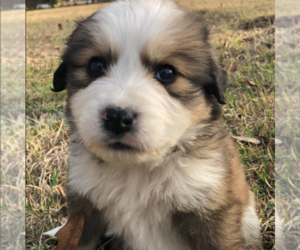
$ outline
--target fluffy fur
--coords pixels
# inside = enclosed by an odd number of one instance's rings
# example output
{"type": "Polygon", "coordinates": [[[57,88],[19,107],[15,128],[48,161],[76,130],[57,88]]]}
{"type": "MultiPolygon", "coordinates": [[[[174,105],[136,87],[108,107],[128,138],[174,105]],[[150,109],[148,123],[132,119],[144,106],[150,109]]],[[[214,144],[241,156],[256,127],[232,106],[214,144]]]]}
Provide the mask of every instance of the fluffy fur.
{"type": "Polygon", "coordinates": [[[105,243],[105,249],[148,250],[210,250],[259,249],[260,228],[255,210],[254,199],[247,185],[235,146],[230,137],[222,128],[219,122],[221,111],[218,103],[225,103],[224,97],[227,81],[226,72],[220,68],[209,43],[209,33],[205,23],[199,16],[183,11],[171,1],[155,0],[128,0],[114,3],[100,10],[90,17],[80,22],[70,38],[60,66],[54,74],[53,91],[67,90],[68,96],[66,115],[71,131],[71,153],[69,158],[68,193],[69,210],[70,216],[82,210],[86,218],[85,225],[78,249],[94,250],[99,244],[105,243]],[[136,115],[133,121],[133,129],[121,136],[117,136],[105,129],[106,109],[111,106],[133,110],[136,115]],[[155,77],[158,68],[164,65],[172,65],[178,74],[172,83],[164,84],[155,77]],[[87,68],[91,59],[96,56],[106,63],[105,72],[99,77],[94,77],[88,74],[87,68]],[[109,147],[116,142],[127,146],[122,149],[109,147]]]}

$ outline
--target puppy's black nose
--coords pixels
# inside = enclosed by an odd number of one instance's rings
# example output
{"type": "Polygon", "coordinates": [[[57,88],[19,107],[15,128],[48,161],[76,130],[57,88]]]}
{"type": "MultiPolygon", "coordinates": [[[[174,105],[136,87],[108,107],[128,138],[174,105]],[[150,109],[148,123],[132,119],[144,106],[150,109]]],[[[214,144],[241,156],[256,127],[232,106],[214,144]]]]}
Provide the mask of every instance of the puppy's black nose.
{"type": "Polygon", "coordinates": [[[132,110],[128,109],[124,109],[117,107],[110,107],[106,109],[106,112],[104,116],[104,123],[105,129],[112,132],[117,135],[120,135],[130,131],[132,128],[133,122],[136,116],[134,112],[132,110]]]}

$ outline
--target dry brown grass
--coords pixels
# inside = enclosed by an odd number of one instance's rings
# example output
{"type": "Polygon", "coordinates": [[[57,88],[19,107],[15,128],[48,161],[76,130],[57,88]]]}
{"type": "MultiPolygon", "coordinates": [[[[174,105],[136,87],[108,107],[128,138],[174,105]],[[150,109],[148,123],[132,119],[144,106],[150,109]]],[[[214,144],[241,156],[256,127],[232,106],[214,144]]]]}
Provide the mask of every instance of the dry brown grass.
{"type": "MultiPolygon", "coordinates": [[[[212,32],[212,41],[218,50],[218,54],[223,67],[228,70],[233,63],[237,63],[237,71],[230,74],[228,90],[226,96],[227,104],[223,106],[225,126],[233,135],[255,137],[262,142],[258,145],[242,142],[237,142],[242,161],[246,167],[247,178],[257,198],[262,227],[263,249],[272,249],[274,245],[274,183],[275,179],[274,170],[274,115],[275,111],[274,94],[274,59],[275,55],[274,40],[274,25],[261,29],[255,29],[246,31],[237,29],[241,21],[251,19],[258,16],[274,14],[274,2],[269,0],[257,1],[220,1],[202,1],[201,6],[198,0],[178,0],[182,5],[199,13],[209,22],[212,32]]],[[[85,17],[104,5],[95,5],[27,12],[27,118],[27,156],[26,179],[27,187],[26,191],[27,203],[27,249],[40,249],[44,247],[52,249],[56,241],[43,236],[42,233],[62,224],[60,209],[66,204],[65,195],[61,188],[65,186],[67,163],[67,128],[63,114],[65,93],[53,94],[50,90],[52,75],[59,63],[59,57],[64,47],[64,41],[74,28],[73,20],[81,16],[85,17]],[[63,26],[63,31],[58,28],[59,22],[63,26]]]]}
{"type": "Polygon", "coordinates": [[[196,0],[176,0],[180,5],[190,10],[199,10],[210,9],[210,10],[214,9],[218,9],[218,10],[226,8],[235,10],[237,8],[241,8],[246,9],[250,7],[251,8],[258,6],[259,6],[263,3],[264,4],[268,4],[269,6],[274,5],[274,1],[272,0],[256,1],[258,0],[236,0],[232,1],[228,0],[215,0],[211,1],[207,0],[202,1],[196,0]]]}

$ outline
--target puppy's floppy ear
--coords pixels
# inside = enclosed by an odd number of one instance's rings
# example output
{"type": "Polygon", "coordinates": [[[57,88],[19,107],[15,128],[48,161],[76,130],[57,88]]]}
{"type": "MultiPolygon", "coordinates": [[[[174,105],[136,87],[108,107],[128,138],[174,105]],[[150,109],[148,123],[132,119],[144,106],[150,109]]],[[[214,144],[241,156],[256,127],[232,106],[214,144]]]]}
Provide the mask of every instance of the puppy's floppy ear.
{"type": "Polygon", "coordinates": [[[211,85],[210,89],[212,94],[216,97],[217,101],[221,104],[226,104],[226,103],[224,99],[224,94],[226,90],[227,86],[227,72],[220,67],[216,62],[214,59],[212,59],[211,64],[212,75],[214,80],[214,83],[211,85]]]}
{"type": "Polygon", "coordinates": [[[54,92],[59,92],[65,89],[66,87],[66,80],[67,68],[68,68],[66,63],[62,62],[55,72],[53,78],[53,88],[50,89],[54,92]]]}

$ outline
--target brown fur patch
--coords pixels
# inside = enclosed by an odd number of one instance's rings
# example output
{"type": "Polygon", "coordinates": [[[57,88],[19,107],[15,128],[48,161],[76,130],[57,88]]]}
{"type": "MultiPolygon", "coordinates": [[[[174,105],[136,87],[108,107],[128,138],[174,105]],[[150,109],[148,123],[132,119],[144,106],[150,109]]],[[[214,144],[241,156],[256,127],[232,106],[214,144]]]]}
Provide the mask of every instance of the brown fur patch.
{"type": "Polygon", "coordinates": [[[240,229],[241,225],[241,209],[239,205],[235,200],[228,201],[227,206],[223,206],[215,210],[208,210],[204,213],[195,211],[195,212],[186,213],[178,212],[173,215],[173,225],[178,228],[179,235],[190,245],[191,249],[204,250],[242,250],[244,245],[244,240],[240,229]]]}
{"type": "Polygon", "coordinates": [[[92,16],[78,23],[77,27],[71,35],[68,40],[67,45],[68,46],[63,56],[63,61],[76,67],[86,66],[91,58],[96,56],[101,58],[105,60],[106,64],[116,63],[119,53],[117,49],[109,39],[105,32],[97,20],[93,19],[94,16],[92,16]],[[76,53],[73,52],[76,51],[76,53]]]}
{"type": "Polygon", "coordinates": [[[157,36],[155,36],[149,39],[141,50],[141,59],[147,68],[154,70],[158,65],[165,64],[171,64],[176,68],[177,72],[187,78],[195,78],[195,76],[205,77],[209,77],[208,75],[210,67],[209,63],[211,58],[210,53],[210,46],[208,42],[208,31],[205,22],[198,16],[190,14],[186,14],[183,18],[172,24],[169,28],[170,32],[166,32],[157,36]]]}
{"type": "MultiPolygon", "coordinates": [[[[241,227],[241,223],[246,206],[249,205],[249,196],[252,195],[249,190],[237,152],[233,142],[229,135],[216,124],[208,129],[207,135],[212,134],[206,138],[205,143],[203,143],[203,138],[201,138],[202,144],[197,150],[192,150],[192,155],[201,155],[205,152],[219,152],[224,156],[225,166],[227,170],[227,175],[224,182],[222,190],[219,191],[217,200],[212,200],[206,208],[196,211],[186,213],[177,211],[173,215],[173,224],[178,230],[178,234],[182,236],[190,245],[191,249],[216,250],[235,250],[244,249],[245,241],[241,227]]],[[[254,249],[259,246],[250,246],[254,249]]]]}
{"type": "Polygon", "coordinates": [[[207,122],[217,120],[221,113],[220,107],[215,100],[215,96],[219,102],[224,103],[223,94],[226,88],[227,79],[223,80],[222,75],[223,71],[219,67],[217,60],[209,43],[209,34],[206,24],[199,16],[188,13],[183,16],[183,18],[171,24],[169,29],[173,32],[166,32],[159,36],[155,36],[148,40],[141,51],[141,60],[150,73],[154,72],[157,67],[161,65],[168,64],[172,65],[178,73],[178,77],[174,83],[163,85],[170,95],[183,101],[187,107],[191,112],[191,120],[193,124],[203,121],[207,122]],[[224,80],[225,87],[222,86],[224,80]]]}
{"type": "Polygon", "coordinates": [[[232,140],[228,138],[227,149],[225,149],[229,152],[233,152],[231,154],[227,154],[229,155],[227,159],[227,166],[231,171],[231,179],[230,183],[228,183],[231,187],[233,194],[240,199],[244,207],[248,204],[249,200],[249,188],[245,178],[244,170],[239,157],[237,153],[236,152],[237,150],[232,140]]]}

